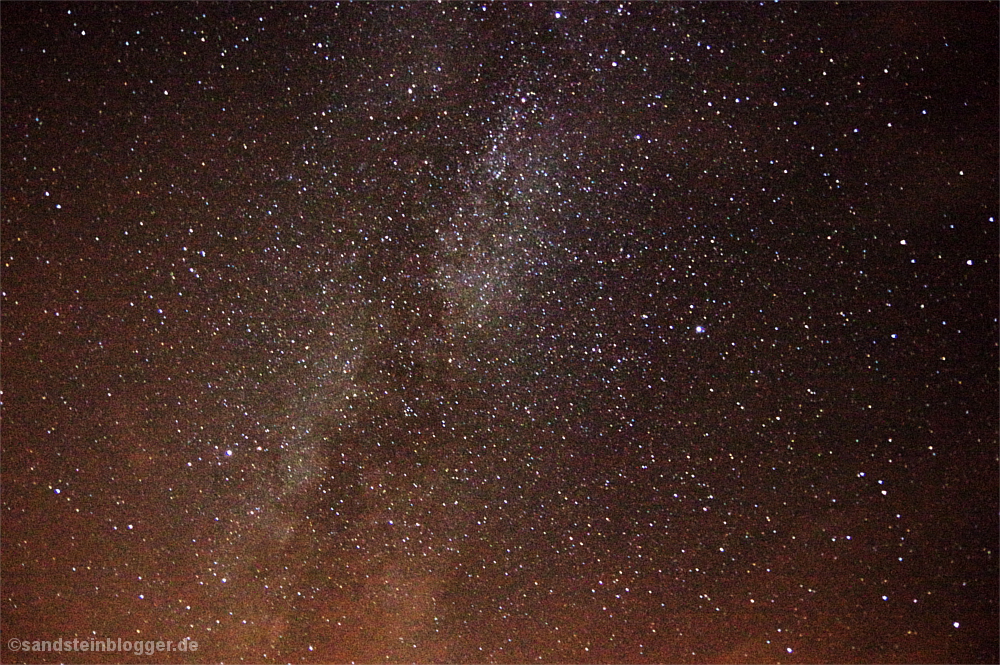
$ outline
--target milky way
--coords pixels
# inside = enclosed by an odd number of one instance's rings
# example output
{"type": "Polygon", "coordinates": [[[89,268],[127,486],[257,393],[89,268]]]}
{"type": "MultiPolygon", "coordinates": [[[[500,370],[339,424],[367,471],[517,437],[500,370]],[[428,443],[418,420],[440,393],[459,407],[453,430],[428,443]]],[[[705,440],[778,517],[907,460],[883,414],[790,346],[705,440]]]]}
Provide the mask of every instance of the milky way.
{"type": "MultiPolygon", "coordinates": [[[[29,640],[109,638],[198,641],[198,653],[156,653],[157,662],[997,662],[997,6],[993,4],[338,4],[4,3],[2,21],[3,637],[29,640]]],[[[123,654],[16,651],[3,644],[5,662],[121,662],[123,654]]]]}

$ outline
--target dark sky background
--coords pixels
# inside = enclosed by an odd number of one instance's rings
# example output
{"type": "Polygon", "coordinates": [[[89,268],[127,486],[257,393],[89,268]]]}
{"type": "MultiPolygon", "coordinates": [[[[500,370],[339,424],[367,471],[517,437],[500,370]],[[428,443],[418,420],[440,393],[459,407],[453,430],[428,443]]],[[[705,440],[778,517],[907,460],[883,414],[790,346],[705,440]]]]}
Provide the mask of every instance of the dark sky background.
{"type": "Polygon", "coordinates": [[[224,4],[2,3],[2,329],[3,357],[2,625],[4,662],[998,662],[997,3],[703,4],[224,4]],[[197,639],[198,654],[108,655],[10,652],[5,640],[62,638],[197,639]]]}

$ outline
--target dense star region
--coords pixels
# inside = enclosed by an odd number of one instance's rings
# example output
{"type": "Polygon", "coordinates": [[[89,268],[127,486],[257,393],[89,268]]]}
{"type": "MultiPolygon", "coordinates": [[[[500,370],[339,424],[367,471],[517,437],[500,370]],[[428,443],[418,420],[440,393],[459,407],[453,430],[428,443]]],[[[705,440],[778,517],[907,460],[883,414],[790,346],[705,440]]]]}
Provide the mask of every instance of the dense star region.
{"type": "Polygon", "coordinates": [[[2,635],[3,662],[123,662],[122,653],[13,651],[6,640],[196,640],[198,653],[160,652],[150,662],[998,662],[997,3],[702,4],[530,3],[2,3],[2,635]]]}

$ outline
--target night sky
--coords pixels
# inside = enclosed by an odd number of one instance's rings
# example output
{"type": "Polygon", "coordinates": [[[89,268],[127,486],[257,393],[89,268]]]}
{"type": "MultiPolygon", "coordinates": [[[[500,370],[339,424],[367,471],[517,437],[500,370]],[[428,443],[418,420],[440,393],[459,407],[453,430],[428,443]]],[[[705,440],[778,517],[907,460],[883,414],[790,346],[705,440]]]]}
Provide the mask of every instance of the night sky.
{"type": "Polygon", "coordinates": [[[998,544],[998,4],[220,4],[2,3],[2,661],[7,662],[998,662],[998,544]],[[10,652],[6,639],[197,639],[199,653],[136,656],[10,652]]]}

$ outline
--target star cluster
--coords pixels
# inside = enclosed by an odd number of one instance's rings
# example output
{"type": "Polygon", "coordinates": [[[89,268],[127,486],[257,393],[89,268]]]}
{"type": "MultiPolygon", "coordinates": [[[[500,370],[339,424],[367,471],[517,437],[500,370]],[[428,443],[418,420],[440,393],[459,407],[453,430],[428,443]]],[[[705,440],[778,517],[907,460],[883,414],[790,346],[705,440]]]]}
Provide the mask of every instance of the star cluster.
{"type": "MultiPolygon", "coordinates": [[[[10,3],[2,8],[3,635],[23,638],[197,639],[198,654],[157,654],[170,662],[997,662],[997,631],[997,4],[313,3],[10,3]]],[[[58,662],[67,654],[9,652],[7,661],[58,662]]],[[[116,662],[120,655],[76,653],[73,662],[116,662]]]]}

